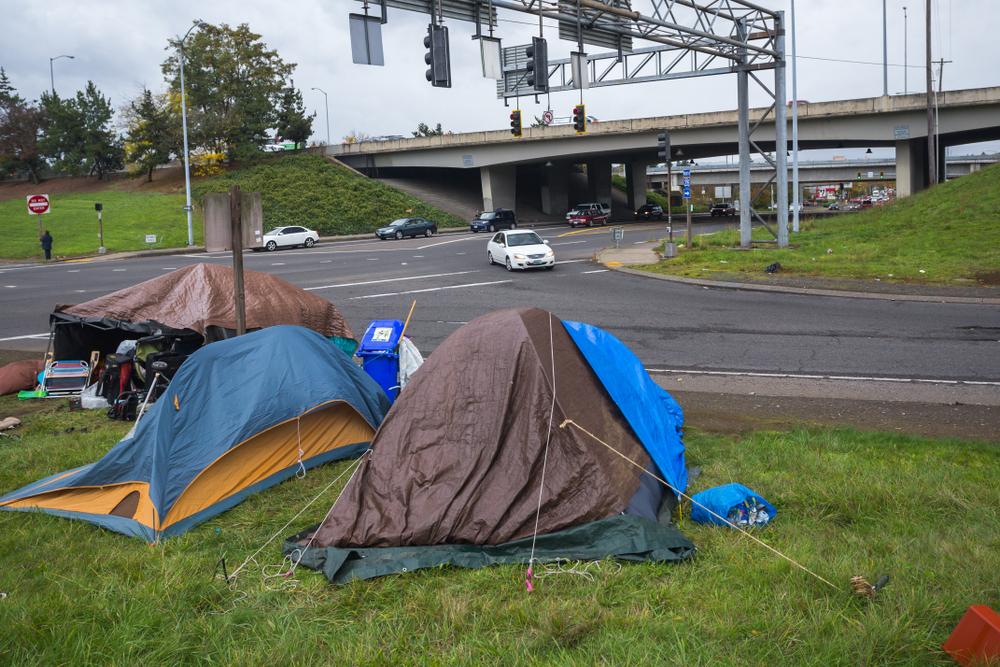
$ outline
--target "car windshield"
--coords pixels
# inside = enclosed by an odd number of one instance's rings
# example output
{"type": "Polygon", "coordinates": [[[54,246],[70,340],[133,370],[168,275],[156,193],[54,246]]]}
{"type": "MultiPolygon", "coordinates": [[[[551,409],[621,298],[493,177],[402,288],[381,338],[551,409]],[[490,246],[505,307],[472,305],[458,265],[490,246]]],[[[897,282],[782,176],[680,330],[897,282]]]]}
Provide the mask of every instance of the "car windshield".
{"type": "Polygon", "coordinates": [[[482,212],[478,217],[479,219],[484,220],[490,220],[495,219],[497,214],[494,212],[482,212]]]}
{"type": "Polygon", "coordinates": [[[404,225],[407,223],[408,219],[397,219],[389,224],[388,226],[391,227],[399,227],[404,225]]]}
{"type": "Polygon", "coordinates": [[[285,229],[282,227],[277,227],[279,228],[274,228],[267,232],[266,235],[276,235],[282,232],[285,229]]]}
{"type": "Polygon", "coordinates": [[[542,239],[534,232],[526,232],[528,233],[511,234],[507,235],[507,245],[513,247],[517,246],[538,245],[543,244],[542,239]]]}

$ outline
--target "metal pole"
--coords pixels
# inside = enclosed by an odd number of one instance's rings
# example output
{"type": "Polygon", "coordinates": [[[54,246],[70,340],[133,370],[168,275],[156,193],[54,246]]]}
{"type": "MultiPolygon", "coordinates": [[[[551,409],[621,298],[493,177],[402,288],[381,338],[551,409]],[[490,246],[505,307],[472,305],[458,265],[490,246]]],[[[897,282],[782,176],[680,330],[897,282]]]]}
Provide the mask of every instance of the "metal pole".
{"type": "Polygon", "coordinates": [[[800,216],[801,198],[799,179],[798,129],[797,86],[797,62],[796,39],[795,1],[791,0],[791,29],[792,51],[792,162],[793,198],[792,232],[798,233],[800,228],[800,216]]]}
{"type": "Polygon", "coordinates": [[[904,21],[904,94],[908,94],[908,26],[907,7],[903,5],[904,21]]]}
{"type": "Polygon", "coordinates": [[[883,3],[883,95],[888,97],[888,80],[887,57],[887,15],[886,0],[883,0],[882,5],[883,3]]]}
{"type": "MultiPolygon", "coordinates": [[[[749,75],[746,66],[746,49],[740,49],[740,66],[737,73],[738,89],[738,124],[740,209],[739,213],[740,225],[740,247],[746,249],[751,247],[751,196],[750,171],[749,116],[749,75]]],[[[738,34],[741,40],[745,40],[747,32],[745,23],[741,21],[737,26],[738,34]]]]}
{"type": "Polygon", "coordinates": [[[312,90],[320,92],[324,95],[325,101],[326,134],[326,142],[328,146],[331,142],[329,123],[329,115],[328,96],[326,92],[322,89],[315,87],[311,87],[312,90]]]}
{"type": "Polygon", "coordinates": [[[787,106],[786,84],[785,33],[784,11],[780,11],[775,21],[776,35],[775,44],[778,55],[774,71],[775,83],[774,89],[775,99],[775,140],[776,144],[775,159],[777,174],[777,216],[778,248],[786,248],[789,242],[788,217],[787,122],[786,112],[787,106]]]}
{"type": "Polygon", "coordinates": [[[55,95],[54,84],[54,68],[53,66],[54,58],[50,56],[50,86],[51,92],[53,96],[55,95]]]}
{"type": "Polygon", "coordinates": [[[936,157],[934,147],[934,127],[932,65],[931,0],[925,0],[926,30],[926,102],[927,124],[927,148],[928,170],[928,185],[938,184],[936,157]]]}
{"type": "Polygon", "coordinates": [[[184,78],[184,63],[183,42],[179,48],[182,118],[183,150],[186,201],[184,209],[186,213],[187,221],[187,230],[188,234],[187,245],[193,247],[193,226],[191,210],[191,198],[189,152],[186,105],[186,98],[184,78]]]}
{"type": "Polygon", "coordinates": [[[668,242],[673,243],[672,216],[672,161],[669,155],[667,165],[668,170],[667,197],[668,232],[668,242]]]}
{"type": "Polygon", "coordinates": [[[98,219],[99,247],[98,252],[100,254],[104,254],[106,250],[103,240],[103,219],[102,215],[103,213],[102,209],[97,211],[98,219]]]}
{"type": "Polygon", "coordinates": [[[236,335],[242,335],[246,333],[245,299],[242,242],[243,231],[242,222],[241,191],[239,185],[233,185],[230,191],[231,239],[234,279],[234,305],[236,329],[236,335]]]}

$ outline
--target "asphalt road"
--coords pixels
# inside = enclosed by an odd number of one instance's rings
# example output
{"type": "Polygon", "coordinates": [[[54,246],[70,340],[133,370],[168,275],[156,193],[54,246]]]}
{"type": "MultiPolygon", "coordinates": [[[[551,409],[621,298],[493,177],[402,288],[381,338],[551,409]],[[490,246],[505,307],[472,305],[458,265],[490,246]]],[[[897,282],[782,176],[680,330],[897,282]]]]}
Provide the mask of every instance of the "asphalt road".
{"type": "MultiPolygon", "coordinates": [[[[511,273],[486,263],[485,247],[489,234],[451,234],[401,241],[367,240],[321,244],[313,249],[245,254],[245,268],[273,273],[334,302],[359,336],[372,318],[404,317],[412,300],[418,301],[409,332],[425,355],[465,322],[496,309],[523,306],[543,307],[566,319],[586,321],[608,329],[628,344],[650,369],[669,370],[686,369],[837,376],[1000,382],[1000,309],[988,306],[849,299],[704,288],[647,279],[606,270],[590,261],[595,251],[610,244],[609,228],[570,230],[564,226],[539,229],[555,251],[559,263],[553,271],[511,273]]],[[[57,304],[81,302],[197,262],[230,263],[228,255],[220,253],[169,256],[31,266],[0,266],[0,348],[44,348],[48,312],[57,304]]],[[[627,224],[624,243],[637,243],[662,237],[663,223],[627,224]]],[[[697,232],[704,233],[734,224],[702,222],[697,232]]]]}

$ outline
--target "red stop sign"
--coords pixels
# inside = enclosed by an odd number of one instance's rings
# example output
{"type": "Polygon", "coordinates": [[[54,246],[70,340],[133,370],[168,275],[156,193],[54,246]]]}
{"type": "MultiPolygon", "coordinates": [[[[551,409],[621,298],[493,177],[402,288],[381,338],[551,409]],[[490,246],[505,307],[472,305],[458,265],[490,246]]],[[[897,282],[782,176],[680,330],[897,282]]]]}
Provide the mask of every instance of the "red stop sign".
{"type": "Polygon", "coordinates": [[[50,206],[49,198],[47,194],[39,194],[35,195],[29,195],[27,198],[27,205],[29,214],[45,214],[49,212],[50,206]]]}

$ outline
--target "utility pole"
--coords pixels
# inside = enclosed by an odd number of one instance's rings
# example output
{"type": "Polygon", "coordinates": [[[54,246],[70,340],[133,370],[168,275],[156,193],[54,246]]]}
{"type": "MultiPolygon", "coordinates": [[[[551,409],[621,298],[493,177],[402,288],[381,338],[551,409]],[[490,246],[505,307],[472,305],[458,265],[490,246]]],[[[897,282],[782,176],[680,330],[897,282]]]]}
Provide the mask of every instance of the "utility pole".
{"type": "Polygon", "coordinates": [[[237,336],[246,334],[245,296],[244,282],[242,236],[243,238],[241,190],[238,185],[233,185],[230,191],[231,239],[234,279],[234,304],[236,331],[237,336]]]}
{"type": "Polygon", "coordinates": [[[931,30],[932,8],[931,0],[925,0],[926,34],[926,52],[925,56],[926,80],[927,137],[928,185],[932,186],[938,183],[934,128],[934,113],[933,96],[934,92],[932,78],[932,34],[931,30]]]}
{"type": "MultiPolygon", "coordinates": [[[[882,5],[883,3],[883,96],[888,96],[888,80],[887,57],[887,13],[886,0],[883,0],[882,5]]],[[[793,45],[794,43],[794,36],[793,38],[793,45]]]]}
{"type": "Polygon", "coordinates": [[[192,31],[202,25],[201,19],[196,19],[193,24],[179,41],[178,46],[181,98],[183,147],[183,156],[186,200],[184,209],[186,213],[187,226],[188,246],[194,246],[191,196],[189,154],[186,107],[186,96],[184,74],[184,43],[192,31]]]}
{"type": "Polygon", "coordinates": [[[908,94],[908,26],[907,7],[903,5],[904,21],[904,94],[908,94]]]}
{"type": "Polygon", "coordinates": [[[326,142],[329,146],[331,142],[330,134],[329,117],[328,95],[325,90],[315,87],[311,87],[312,90],[320,92],[324,95],[325,103],[326,136],[326,142]]]}
{"type": "Polygon", "coordinates": [[[800,199],[798,137],[798,112],[797,89],[797,62],[796,39],[795,1],[791,0],[791,21],[792,85],[792,172],[793,202],[792,229],[793,233],[798,233],[800,226],[800,210],[801,204],[800,199]]]}

